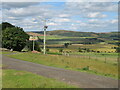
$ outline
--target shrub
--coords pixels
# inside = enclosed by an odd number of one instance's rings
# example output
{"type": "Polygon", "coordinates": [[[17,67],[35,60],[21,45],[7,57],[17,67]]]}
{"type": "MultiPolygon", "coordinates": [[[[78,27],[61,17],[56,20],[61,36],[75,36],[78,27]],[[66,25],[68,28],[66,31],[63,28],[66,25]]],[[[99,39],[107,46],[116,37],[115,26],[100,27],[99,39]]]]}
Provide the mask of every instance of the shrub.
{"type": "Polygon", "coordinates": [[[97,53],[100,53],[100,51],[97,51],[97,53]]]}
{"type": "Polygon", "coordinates": [[[65,66],[65,68],[69,68],[69,66],[65,66]]]}
{"type": "Polygon", "coordinates": [[[49,48],[47,48],[46,51],[49,52],[49,48]]]}
{"type": "Polygon", "coordinates": [[[60,47],[59,52],[63,52],[63,49],[61,48],[60,47]]]}
{"type": "Polygon", "coordinates": [[[89,70],[89,66],[85,66],[87,67],[82,68],[82,70],[89,70]]]}
{"type": "Polygon", "coordinates": [[[82,52],[82,49],[80,48],[78,48],[78,52],[82,52]]]}

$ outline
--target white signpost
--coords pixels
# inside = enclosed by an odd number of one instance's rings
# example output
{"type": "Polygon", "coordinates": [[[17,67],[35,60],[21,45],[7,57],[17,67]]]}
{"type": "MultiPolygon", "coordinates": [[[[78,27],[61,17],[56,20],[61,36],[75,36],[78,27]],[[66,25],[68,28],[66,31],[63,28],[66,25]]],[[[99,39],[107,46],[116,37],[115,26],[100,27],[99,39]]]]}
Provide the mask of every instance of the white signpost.
{"type": "Polygon", "coordinates": [[[33,52],[34,50],[35,45],[34,41],[38,40],[38,37],[34,36],[30,36],[29,40],[32,41],[33,41],[33,52]]]}

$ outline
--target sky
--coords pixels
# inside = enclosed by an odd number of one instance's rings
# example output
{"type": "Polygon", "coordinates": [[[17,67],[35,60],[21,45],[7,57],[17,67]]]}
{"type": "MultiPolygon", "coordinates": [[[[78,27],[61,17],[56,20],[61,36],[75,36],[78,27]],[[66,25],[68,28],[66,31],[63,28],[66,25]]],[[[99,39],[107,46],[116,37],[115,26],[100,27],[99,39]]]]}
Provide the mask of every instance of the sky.
{"type": "Polygon", "coordinates": [[[67,30],[85,32],[109,32],[118,31],[118,3],[116,2],[3,2],[0,5],[1,8],[0,13],[2,13],[2,16],[0,16],[0,20],[1,18],[3,22],[8,22],[16,26],[18,26],[22,28],[26,31],[42,31],[45,24],[45,20],[46,20],[46,24],[48,27],[47,31],[56,30],[67,30]]]}

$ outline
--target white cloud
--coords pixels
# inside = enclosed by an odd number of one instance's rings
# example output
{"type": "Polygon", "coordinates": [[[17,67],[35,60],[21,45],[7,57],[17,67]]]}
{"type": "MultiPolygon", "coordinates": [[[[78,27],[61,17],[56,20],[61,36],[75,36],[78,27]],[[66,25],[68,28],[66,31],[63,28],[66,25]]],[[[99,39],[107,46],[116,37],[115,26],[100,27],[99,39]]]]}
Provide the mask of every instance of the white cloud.
{"type": "Polygon", "coordinates": [[[113,23],[118,23],[118,20],[116,19],[110,21],[112,22],[110,23],[115,24],[113,23]]]}
{"type": "Polygon", "coordinates": [[[61,14],[57,16],[62,18],[66,17],[69,17],[71,15],[67,14],[61,14]]]}
{"type": "Polygon", "coordinates": [[[71,20],[67,18],[55,18],[54,21],[57,22],[70,22],[71,20]]]}
{"type": "Polygon", "coordinates": [[[106,12],[104,11],[109,12],[117,12],[118,11],[118,7],[117,3],[115,4],[116,3],[106,2],[107,3],[103,2],[85,2],[87,3],[83,2],[66,2],[66,8],[69,12],[69,10],[74,13],[76,12],[76,13],[80,13],[85,12],[83,13],[92,12],[106,12]],[[78,11],[79,9],[79,12],[78,11]]]}
{"type": "MultiPolygon", "coordinates": [[[[113,2],[113,0],[65,0],[68,2],[113,2]]],[[[114,0],[114,2],[119,2],[119,0],[114,0]]]]}
{"type": "Polygon", "coordinates": [[[104,18],[108,16],[104,14],[102,14],[99,12],[92,12],[94,13],[90,13],[86,16],[89,18],[104,18]]]}
{"type": "Polygon", "coordinates": [[[21,8],[30,6],[34,5],[38,5],[40,3],[36,2],[5,2],[2,4],[3,8],[9,9],[10,8],[21,8]]]}
{"type": "Polygon", "coordinates": [[[30,1],[24,0],[0,0],[3,2],[46,2],[50,0],[28,0],[30,1]]]}
{"type": "Polygon", "coordinates": [[[55,25],[59,25],[57,23],[49,22],[51,23],[48,23],[46,24],[51,26],[52,24],[54,26],[55,25]]]}
{"type": "Polygon", "coordinates": [[[51,10],[47,8],[51,8],[51,6],[49,5],[45,5],[47,6],[39,5],[41,6],[36,6],[22,7],[24,8],[20,7],[22,8],[17,8],[3,9],[3,15],[5,15],[13,17],[26,17],[33,16],[31,17],[35,16],[39,16],[37,15],[43,16],[47,18],[52,17],[50,16],[55,15],[56,12],[54,12],[51,10]]]}
{"type": "Polygon", "coordinates": [[[90,22],[98,22],[98,19],[89,19],[91,20],[87,20],[90,22]]]}

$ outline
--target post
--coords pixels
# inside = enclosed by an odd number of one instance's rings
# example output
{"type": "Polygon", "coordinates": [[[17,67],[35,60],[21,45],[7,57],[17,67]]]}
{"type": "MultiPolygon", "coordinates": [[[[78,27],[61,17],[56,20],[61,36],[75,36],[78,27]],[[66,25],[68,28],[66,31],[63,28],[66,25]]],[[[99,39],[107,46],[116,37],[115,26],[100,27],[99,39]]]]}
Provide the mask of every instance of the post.
{"type": "Polygon", "coordinates": [[[44,26],[44,54],[46,54],[46,28],[44,26]]]}
{"type": "Polygon", "coordinates": [[[46,29],[49,27],[47,26],[46,25],[46,21],[48,20],[43,20],[44,22],[44,42],[43,53],[46,54],[46,29]]]}
{"type": "Polygon", "coordinates": [[[33,41],[33,52],[34,50],[34,39],[33,41]]]}

